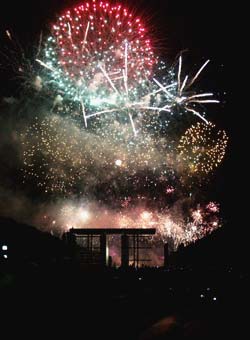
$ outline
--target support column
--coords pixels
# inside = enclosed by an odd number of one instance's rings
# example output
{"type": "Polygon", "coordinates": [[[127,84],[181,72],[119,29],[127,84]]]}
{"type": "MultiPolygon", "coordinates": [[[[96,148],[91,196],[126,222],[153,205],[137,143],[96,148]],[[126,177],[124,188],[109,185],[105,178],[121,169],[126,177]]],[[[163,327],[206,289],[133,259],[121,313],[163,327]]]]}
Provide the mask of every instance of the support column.
{"type": "Polygon", "coordinates": [[[107,253],[107,238],[106,234],[101,234],[100,237],[100,242],[101,262],[102,265],[105,266],[107,265],[107,258],[108,254],[107,253]]]}
{"type": "Polygon", "coordinates": [[[129,266],[129,239],[128,235],[122,235],[121,238],[121,266],[126,268],[127,267],[129,266]]]}

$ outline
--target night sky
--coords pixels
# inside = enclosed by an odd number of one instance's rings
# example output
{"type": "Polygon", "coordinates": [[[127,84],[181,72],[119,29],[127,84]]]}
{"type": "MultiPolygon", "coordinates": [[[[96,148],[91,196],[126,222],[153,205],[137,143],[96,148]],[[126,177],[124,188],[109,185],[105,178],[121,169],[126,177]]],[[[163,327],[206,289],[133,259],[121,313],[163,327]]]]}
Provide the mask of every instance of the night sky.
{"type": "MultiPolygon", "coordinates": [[[[246,112],[238,113],[233,105],[234,94],[232,85],[236,68],[242,67],[235,63],[234,57],[237,53],[234,46],[234,39],[232,35],[235,24],[223,8],[218,8],[218,1],[203,2],[190,0],[190,1],[141,0],[136,2],[130,1],[123,1],[131,7],[134,2],[139,13],[143,12],[148,19],[154,35],[159,39],[156,46],[162,56],[172,61],[181,50],[188,50],[186,63],[191,66],[207,59],[212,59],[201,82],[203,88],[212,89],[214,93],[218,93],[222,104],[211,106],[207,109],[208,117],[221,128],[226,130],[230,138],[227,154],[222,166],[216,171],[207,195],[212,194],[215,199],[221,203],[223,217],[226,221],[225,225],[232,241],[235,236],[236,245],[242,244],[244,228],[241,222],[243,208],[241,190],[244,185],[243,173],[239,165],[242,152],[240,137],[243,124],[242,119],[246,112]]],[[[30,1],[25,0],[17,3],[5,2],[0,14],[0,52],[6,41],[5,30],[9,29],[18,39],[22,46],[32,48],[32,42],[39,37],[41,31],[46,31],[49,24],[56,14],[68,6],[77,4],[80,2],[56,0],[30,1]]],[[[7,68],[7,71],[2,65],[0,74],[1,84],[0,94],[7,97],[18,93],[18,81],[7,68]]],[[[0,166],[0,177],[3,170],[0,166]]]]}

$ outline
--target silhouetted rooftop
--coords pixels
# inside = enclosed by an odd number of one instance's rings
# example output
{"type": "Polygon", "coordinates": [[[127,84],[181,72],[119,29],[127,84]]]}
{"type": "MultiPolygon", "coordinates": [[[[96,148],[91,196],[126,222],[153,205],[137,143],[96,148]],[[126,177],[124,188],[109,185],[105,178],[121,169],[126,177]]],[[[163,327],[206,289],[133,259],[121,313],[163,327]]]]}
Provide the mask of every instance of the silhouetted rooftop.
{"type": "Polygon", "coordinates": [[[93,234],[97,235],[104,234],[117,234],[136,235],[150,235],[155,234],[156,230],[155,228],[143,228],[139,229],[131,228],[123,228],[119,229],[111,228],[97,228],[93,229],[89,228],[79,229],[75,228],[71,228],[68,233],[70,233],[78,235],[88,235],[93,234]]]}

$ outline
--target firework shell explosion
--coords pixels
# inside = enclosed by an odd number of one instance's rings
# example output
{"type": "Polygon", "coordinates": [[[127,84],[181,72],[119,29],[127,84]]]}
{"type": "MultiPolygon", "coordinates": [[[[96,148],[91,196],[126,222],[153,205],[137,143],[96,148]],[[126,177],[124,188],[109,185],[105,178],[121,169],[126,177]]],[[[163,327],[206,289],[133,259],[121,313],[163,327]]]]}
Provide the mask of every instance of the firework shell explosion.
{"type": "MultiPolygon", "coordinates": [[[[46,47],[41,60],[37,58],[37,62],[47,70],[53,86],[57,88],[65,96],[74,101],[79,102],[86,128],[88,118],[100,114],[92,111],[91,108],[102,107],[101,113],[108,113],[114,111],[113,104],[129,107],[128,96],[137,97],[138,88],[145,85],[153,67],[156,62],[146,30],[142,24],[140,18],[135,17],[125,8],[119,5],[113,6],[107,3],[91,1],[65,12],[52,27],[51,35],[47,40],[46,47]]],[[[132,116],[128,113],[132,124],[132,116]]]]}
{"type": "Polygon", "coordinates": [[[22,146],[23,171],[24,183],[36,184],[41,191],[61,203],[43,215],[36,224],[48,228],[66,230],[71,227],[101,227],[110,226],[115,228],[154,227],[158,230],[155,240],[172,240],[175,246],[196,241],[221,226],[219,207],[215,202],[199,202],[199,190],[192,181],[198,175],[205,180],[223,160],[228,139],[225,131],[218,131],[200,110],[204,104],[218,103],[211,92],[192,91],[192,87],[210,60],[202,64],[194,74],[183,77],[183,57],[179,56],[178,63],[170,67],[155,55],[147,30],[139,17],[134,17],[131,11],[122,6],[92,0],[63,13],[51,27],[51,33],[40,46],[31,70],[37,70],[34,82],[34,89],[41,94],[44,90],[52,98],[50,110],[44,108],[42,116],[35,114],[31,122],[20,133],[20,142],[22,146]],[[192,182],[183,180],[186,173],[192,182]],[[101,218],[97,212],[103,213],[101,218]]]}
{"type": "MultiPolygon", "coordinates": [[[[90,3],[86,3],[64,13],[52,27],[52,36],[48,38],[48,49],[46,49],[48,56],[48,60],[54,60],[61,70],[76,83],[86,80],[92,82],[95,75],[90,72],[103,64],[107,62],[107,72],[112,71],[115,77],[123,77],[121,70],[125,67],[124,60],[126,53],[130,56],[127,61],[127,72],[132,73],[135,78],[147,69],[146,73],[150,75],[150,70],[155,60],[147,33],[145,28],[142,24],[140,18],[134,18],[132,14],[125,8],[120,5],[112,6],[108,3],[97,3],[94,1],[90,3]],[[50,48],[50,42],[55,45],[55,49],[50,48]],[[86,74],[86,68],[90,73],[86,74]],[[56,59],[53,57],[56,52],[56,59]]],[[[50,67],[54,68],[53,63],[50,67]]]]}
{"type": "Polygon", "coordinates": [[[227,144],[228,138],[225,131],[218,130],[213,123],[209,122],[208,124],[198,123],[187,130],[183,136],[182,136],[178,147],[180,151],[180,156],[182,160],[191,174],[195,174],[199,175],[207,174],[213,171],[220,164],[224,157],[227,144]]]}

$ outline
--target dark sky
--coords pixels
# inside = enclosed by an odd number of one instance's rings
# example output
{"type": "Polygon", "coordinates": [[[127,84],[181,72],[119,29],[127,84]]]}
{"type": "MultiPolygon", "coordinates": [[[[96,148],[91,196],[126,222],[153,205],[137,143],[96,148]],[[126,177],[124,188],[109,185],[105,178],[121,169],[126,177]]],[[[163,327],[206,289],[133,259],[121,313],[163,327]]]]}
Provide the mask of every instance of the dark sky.
{"type": "MultiPolygon", "coordinates": [[[[171,60],[183,49],[188,49],[187,58],[187,66],[192,68],[196,62],[198,66],[208,58],[212,60],[201,82],[204,89],[212,90],[218,94],[223,103],[215,108],[211,108],[208,114],[216,124],[227,131],[230,137],[230,144],[225,162],[218,172],[212,189],[222,203],[228,221],[232,230],[236,228],[243,231],[242,218],[243,208],[241,190],[245,185],[245,180],[241,169],[243,150],[241,138],[243,127],[243,113],[238,112],[238,107],[233,105],[236,94],[233,89],[236,81],[235,77],[238,72],[238,54],[236,40],[237,35],[236,28],[238,24],[232,16],[228,14],[233,8],[229,8],[230,4],[224,5],[217,1],[146,0],[132,1],[126,0],[119,3],[127,3],[131,9],[135,3],[139,13],[143,12],[148,19],[154,35],[158,38],[157,46],[161,54],[171,60]]],[[[21,44],[25,46],[30,46],[36,37],[48,27],[55,14],[70,5],[78,4],[80,1],[58,0],[25,0],[18,2],[5,2],[0,14],[0,42],[3,47],[5,30],[10,29],[18,38],[21,44]]],[[[5,84],[5,91],[8,91],[9,84],[5,84]]]]}

